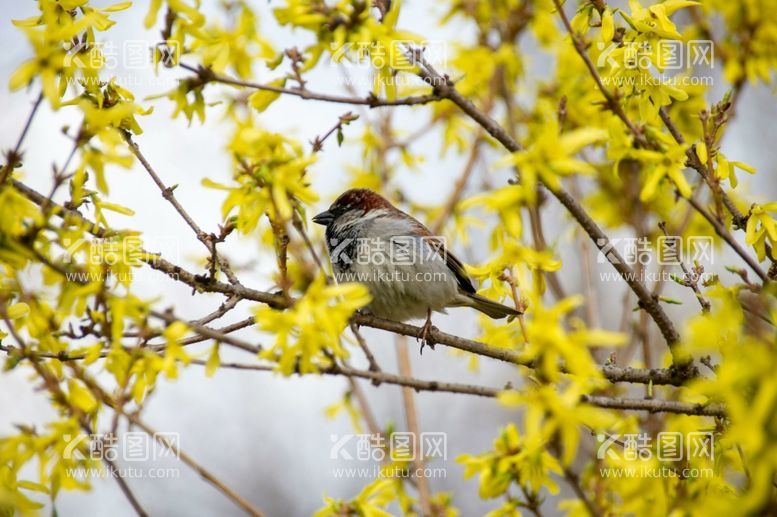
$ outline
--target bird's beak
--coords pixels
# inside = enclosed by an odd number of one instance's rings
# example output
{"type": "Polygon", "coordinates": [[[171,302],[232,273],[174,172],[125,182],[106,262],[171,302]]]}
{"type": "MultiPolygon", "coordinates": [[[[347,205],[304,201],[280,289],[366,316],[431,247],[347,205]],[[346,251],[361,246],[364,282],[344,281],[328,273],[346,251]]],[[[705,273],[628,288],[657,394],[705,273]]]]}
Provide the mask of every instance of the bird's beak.
{"type": "Polygon", "coordinates": [[[334,216],[330,211],[326,210],[318,214],[311,219],[314,223],[326,226],[332,222],[334,218],[334,216]]]}

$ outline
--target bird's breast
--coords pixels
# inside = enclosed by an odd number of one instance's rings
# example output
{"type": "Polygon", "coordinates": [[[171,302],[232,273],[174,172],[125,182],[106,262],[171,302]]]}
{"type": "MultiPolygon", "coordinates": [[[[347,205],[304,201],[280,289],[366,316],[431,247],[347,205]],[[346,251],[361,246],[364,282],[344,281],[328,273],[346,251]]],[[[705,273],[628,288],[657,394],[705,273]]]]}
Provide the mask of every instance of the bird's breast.
{"type": "Polygon", "coordinates": [[[331,259],[338,282],[361,282],[369,288],[373,300],[367,309],[377,316],[398,321],[425,317],[428,309],[440,311],[450,304],[457,294],[457,285],[454,275],[447,266],[442,255],[424,239],[407,235],[394,235],[387,238],[364,233],[350,242],[341,242],[339,255],[331,259]]]}

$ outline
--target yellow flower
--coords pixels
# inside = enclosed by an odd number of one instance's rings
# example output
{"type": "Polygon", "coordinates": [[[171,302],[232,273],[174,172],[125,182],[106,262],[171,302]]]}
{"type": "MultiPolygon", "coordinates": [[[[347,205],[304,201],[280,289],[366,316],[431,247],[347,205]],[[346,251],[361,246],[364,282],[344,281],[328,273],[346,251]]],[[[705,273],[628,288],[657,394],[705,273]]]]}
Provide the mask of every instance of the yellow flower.
{"type": "Polygon", "coordinates": [[[469,198],[461,203],[461,209],[466,210],[475,206],[482,205],[488,210],[498,214],[502,226],[510,236],[520,239],[522,232],[522,225],[521,209],[525,204],[526,200],[525,187],[522,185],[509,185],[484,193],[469,198]]]}
{"type": "Polygon", "coordinates": [[[657,3],[647,8],[643,7],[637,0],[629,0],[629,6],[631,11],[631,15],[627,15],[622,11],[620,11],[624,18],[635,28],[641,32],[650,34],[651,33],[664,38],[677,39],[681,39],[681,35],[677,31],[675,24],[669,18],[676,10],[690,6],[699,5],[699,2],[684,0],[668,0],[662,3],[657,3]]]}
{"type": "Polygon", "coordinates": [[[115,24],[110,18],[108,14],[129,8],[132,2],[124,2],[103,8],[88,7],[86,0],[57,1],[53,0],[41,0],[38,4],[41,15],[23,20],[16,20],[12,22],[24,32],[34,51],[34,57],[20,66],[9,78],[9,87],[13,90],[27,86],[36,76],[41,78],[43,94],[56,109],[60,104],[60,99],[79,70],[85,83],[93,85],[99,83],[98,73],[104,64],[103,55],[95,44],[94,31],[105,31],[115,24]]]}
{"type": "Polygon", "coordinates": [[[777,254],[775,251],[775,245],[777,242],[777,223],[767,212],[777,212],[777,201],[763,205],[753,204],[751,208],[746,227],[746,243],[752,246],[756,250],[759,261],[763,261],[765,257],[765,246],[767,238],[771,244],[772,252],[771,251],[772,258],[777,259],[777,254]]]}
{"type": "Polygon", "coordinates": [[[691,197],[691,188],[683,173],[685,166],[687,145],[672,145],[667,151],[655,151],[642,149],[633,151],[630,155],[641,162],[646,176],[643,187],[640,193],[640,201],[647,202],[655,198],[660,182],[668,176],[682,196],[686,198],[691,197]]]}
{"type": "Polygon", "coordinates": [[[189,364],[191,359],[180,344],[183,337],[188,331],[186,324],[180,321],[175,321],[166,328],[163,332],[163,336],[166,341],[164,360],[161,368],[167,377],[172,379],[177,378],[177,362],[181,361],[185,364],[189,364]]]}
{"type": "MultiPolygon", "coordinates": [[[[732,188],[736,188],[738,184],[738,180],[735,174],[735,168],[739,168],[749,174],[753,174],[757,171],[752,167],[744,163],[737,161],[729,161],[719,150],[715,158],[717,165],[715,172],[716,176],[722,180],[728,179],[732,188]]],[[[702,163],[706,163],[705,159],[702,163]]]]}
{"type": "Polygon", "coordinates": [[[305,294],[288,309],[281,310],[266,306],[261,306],[254,312],[258,328],[275,336],[275,343],[259,355],[264,358],[277,361],[279,371],[286,375],[290,375],[296,371],[303,373],[317,372],[319,361],[327,360],[323,352],[328,351],[338,357],[347,357],[348,353],[341,345],[340,336],[354,312],[369,303],[370,299],[368,290],[363,284],[349,283],[334,285],[326,285],[324,277],[320,275],[309,287],[305,294]]]}
{"type": "Polygon", "coordinates": [[[525,436],[521,436],[514,424],[508,424],[501,432],[499,437],[494,441],[493,450],[479,455],[462,455],[455,460],[465,465],[464,476],[466,480],[476,474],[480,475],[479,494],[481,498],[496,498],[508,491],[512,482],[528,487],[535,493],[540,491],[543,487],[553,494],[558,493],[558,487],[550,473],[558,475],[563,471],[557,460],[547,450],[548,443],[539,432],[530,432],[525,436]]]}
{"type": "Polygon", "coordinates": [[[565,176],[575,174],[595,174],[596,170],[589,162],[573,157],[583,148],[593,143],[602,141],[607,138],[607,131],[596,128],[582,128],[559,134],[559,127],[556,117],[548,117],[538,128],[530,146],[525,150],[519,151],[498,162],[498,166],[514,165],[518,168],[520,178],[527,200],[534,203],[536,196],[536,183],[539,178],[549,189],[556,189],[560,187],[558,176],[565,176]]]}
{"type": "Polygon", "coordinates": [[[315,155],[305,155],[300,145],[280,134],[269,132],[253,126],[252,122],[249,118],[238,123],[238,128],[228,148],[236,157],[236,186],[223,185],[210,180],[202,181],[205,186],[230,192],[222,206],[222,215],[226,219],[233,210],[237,208],[236,221],[237,230],[244,234],[255,229],[261,217],[267,212],[273,222],[285,221],[291,218],[295,210],[300,212],[305,204],[313,203],[318,200],[318,196],[306,180],[306,168],[317,160],[315,155]]]}

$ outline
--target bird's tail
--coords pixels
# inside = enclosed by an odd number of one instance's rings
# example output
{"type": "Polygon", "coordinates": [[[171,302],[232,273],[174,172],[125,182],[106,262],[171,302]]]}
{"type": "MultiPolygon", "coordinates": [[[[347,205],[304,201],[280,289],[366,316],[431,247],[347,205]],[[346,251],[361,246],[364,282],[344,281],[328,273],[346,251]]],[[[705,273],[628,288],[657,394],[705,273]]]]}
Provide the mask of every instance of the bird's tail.
{"type": "Polygon", "coordinates": [[[508,316],[512,318],[523,313],[518,310],[496,302],[474,293],[467,293],[465,296],[466,302],[462,303],[462,305],[473,307],[493,319],[501,319],[508,316]]]}

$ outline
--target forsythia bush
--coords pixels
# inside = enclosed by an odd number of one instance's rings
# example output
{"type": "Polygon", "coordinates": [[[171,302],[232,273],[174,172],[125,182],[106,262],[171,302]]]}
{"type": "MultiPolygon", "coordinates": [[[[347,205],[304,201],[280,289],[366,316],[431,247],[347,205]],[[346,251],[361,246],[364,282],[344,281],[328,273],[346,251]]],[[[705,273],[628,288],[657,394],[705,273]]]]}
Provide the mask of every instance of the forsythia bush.
{"type": "MultiPolygon", "coordinates": [[[[29,119],[41,105],[77,114],[81,125],[66,129],[74,149],[66,164],[56,166],[49,191],[38,193],[25,183],[25,177],[44,174],[25,167],[22,154],[46,152],[23,143],[6,152],[0,175],[0,340],[6,370],[21,369],[48,394],[58,416],[44,428],[24,427],[0,439],[0,515],[33,515],[63,490],[88,490],[89,482],[72,475],[73,467],[94,467],[86,439],[75,456],[68,446],[73,436],[94,434],[115,416],[148,431],[141,413],[160,376],[175,378],[180,368],[204,364],[209,375],[221,367],[219,347],[234,346],[254,352],[255,366],[287,376],[331,374],[407,384],[376,369],[354,373],[348,361],[365,347],[353,323],[408,333],[360,314],[370,297],[364,285],[329,283],[320,238],[307,235],[309,214],[321,197],[312,187],[319,152],[338,153],[332,139],[359,147],[361,161],[344,165],[348,185],[377,189],[449,237],[451,247],[468,246],[472,230],[485,227],[489,250],[467,269],[483,294],[526,311],[513,321],[481,320],[478,348],[464,348],[473,368],[486,355],[514,363],[516,383],[484,392],[498,401],[515,421],[494,433],[493,447],[456,458],[498,516],[559,511],[571,515],[764,515],[777,513],[777,310],[775,282],[777,275],[777,203],[742,188],[741,179],[757,171],[724,142],[745,88],[774,88],[777,65],[777,8],[771,1],[630,0],[627,4],[593,0],[443,1],[442,18],[423,20],[430,27],[465,29],[467,36],[447,43],[445,64],[428,62],[424,52],[428,34],[404,30],[400,0],[288,0],[254,7],[244,0],[225,2],[217,9],[195,0],[152,0],[144,20],[156,74],[184,73],[176,87],[141,100],[111,74],[102,45],[126,9],[146,9],[127,1],[97,8],[88,0],[37,0],[37,12],[12,24],[27,37],[30,55],[7,80],[9,89],[40,93],[29,119]],[[210,172],[201,185],[220,200],[223,220],[201,225],[191,207],[182,206],[134,139],[149,118],[170,116],[221,128],[232,170],[210,172]],[[110,201],[113,171],[132,167],[153,181],[203,246],[200,270],[190,272],[147,247],[140,232],[112,226],[105,215],[118,212],[129,227],[136,208],[110,201]],[[328,134],[288,136],[264,124],[262,114],[282,96],[374,109],[374,122],[346,112],[328,134]],[[685,256],[667,269],[680,301],[646,276],[649,267],[612,247],[611,235],[630,235],[647,247],[704,237],[726,263],[720,269],[685,256]],[[136,292],[131,278],[142,267],[198,292],[224,295],[221,312],[191,320],[136,292]],[[258,291],[237,275],[219,246],[239,234],[260,243],[260,259],[273,262],[272,291],[258,291]],[[367,61],[372,86],[364,91],[331,91],[310,78],[315,69],[367,61]],[[396,177],[408,168],[432,174],[453,193],[439,206],[417,206],[396,177]],[[609,307],[623,310],[621,327],[600,328],[592,267],[598,261],[615,275],[626,296],[607,295],[609,307]],[[241,299],[253,304],[253,319],[244,324],[270,336],[263,348],[211,326],[241,299]],[[541,217],[557,198],[569,216],[554,239],[544,236],[541,217]],[[468,180],[481,156],[495,157],[488,169],[510,170],[510,182],[468,180]],[[566,248],[575,248],[586,281],[562,284],[566,248]],[[548,77],[536,77],[523,50],[530,41],[552,66],[548,77]],[[392,124],[391,112],[411,109],[424,124],[417,134],[392,124]],[[461,175],[423,162],[427,156],[455,156],[468,163],[461,175]],[[662,458],[660,436],[681,436],[682,460],[662,458]],[[274,41],[260,30],[260,18],[291,32],[290,41],[274,41]],[[427,132],[439,135],[439,149],[413,147],[413,139],[427,132]],[[720,67],[721,96],[698,78],[720,67]],[[197,341],[211,342],[207,360],[199,360],[186,346],[197,341]],[[666,475],[608,475],[634,467],[666,475]],[[274,78],[261,84],[253,80],[259,69],[274,78]],[[688,58],[678,69],[671,48],[688,58]]],[[[411,462],[394,461],[358,493],[325,498],[317,515],[457,515],[457,494],[430,491],[426,483],[388,473],[411,462]]],[[[364,411],[351,390],[329,412],[345,408],[358,428],[364,411]]],[[[250,514],[262,514],[232,492],[224,492],[250,514]]],[[[438,343],[461,348],[458,340],[441,336],[438,343]]]]}

